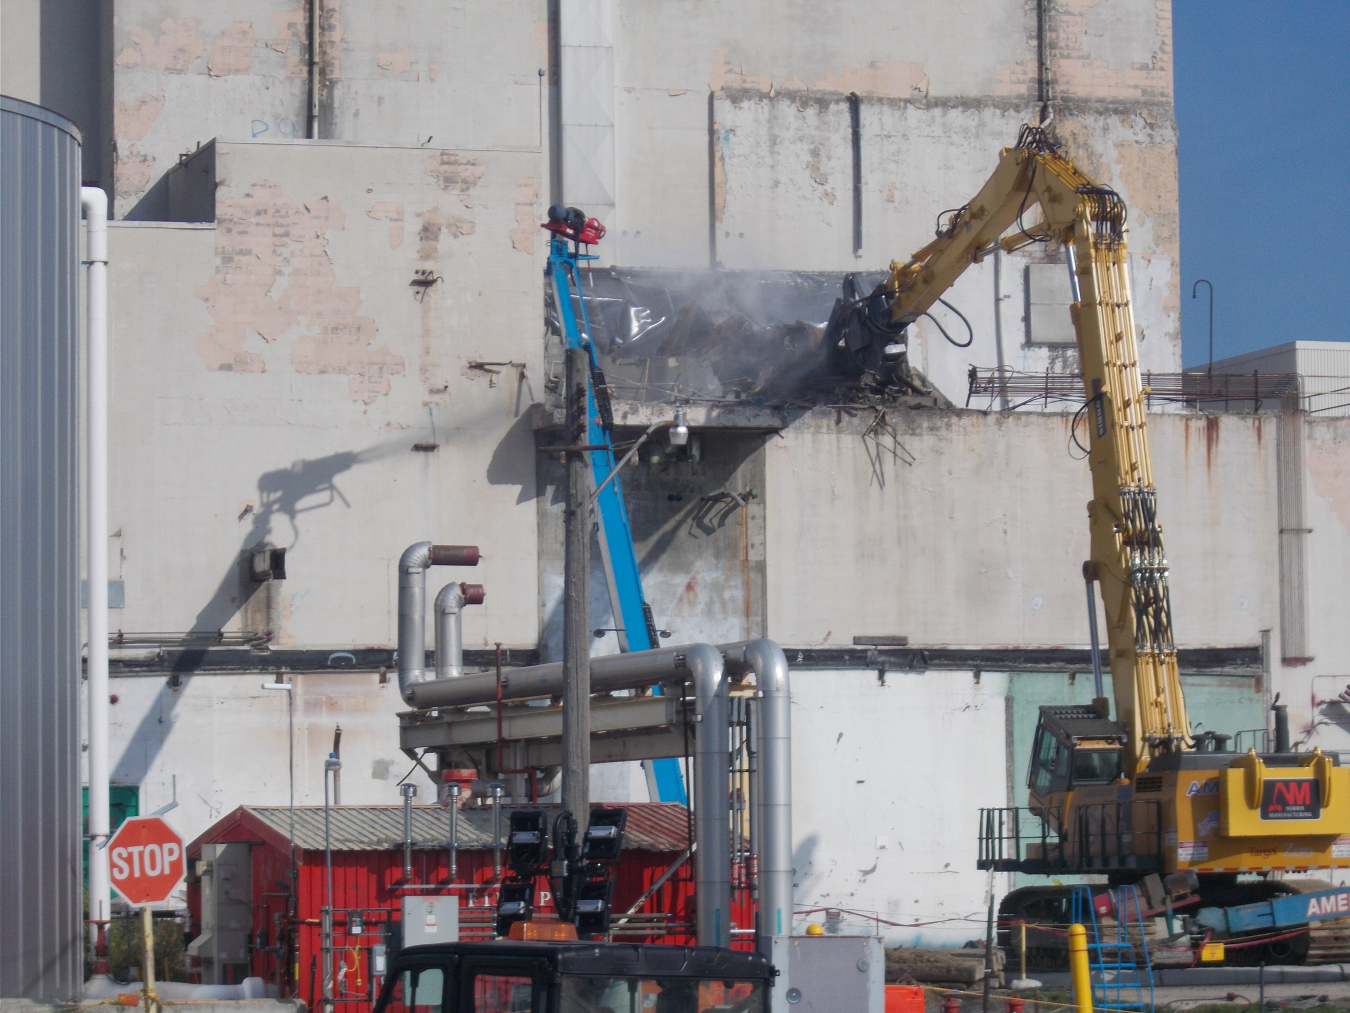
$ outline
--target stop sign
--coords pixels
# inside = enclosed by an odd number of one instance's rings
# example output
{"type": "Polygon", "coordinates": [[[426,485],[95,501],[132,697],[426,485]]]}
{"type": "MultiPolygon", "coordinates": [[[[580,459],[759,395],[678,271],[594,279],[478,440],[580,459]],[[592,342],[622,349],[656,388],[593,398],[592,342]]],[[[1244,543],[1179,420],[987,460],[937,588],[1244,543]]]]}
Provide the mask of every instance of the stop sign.
{"type": "Polygon", "coordinates": [[[156,817],[140,817],[126,820],[113,836],[108,846],[112,886],[132,905],[152,905],[164,902],[185,876],[184,848],[181,838],[163,819],[156,817]]]}

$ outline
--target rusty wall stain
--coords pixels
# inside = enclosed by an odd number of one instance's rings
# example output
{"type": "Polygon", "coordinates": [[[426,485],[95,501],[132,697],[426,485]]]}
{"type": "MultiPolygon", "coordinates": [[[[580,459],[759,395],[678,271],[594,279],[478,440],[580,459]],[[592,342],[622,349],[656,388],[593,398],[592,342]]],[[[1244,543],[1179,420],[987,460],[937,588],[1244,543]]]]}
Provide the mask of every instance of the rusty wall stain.
{"type": "Polygon", "coordinates": [[[389,224],[389,246],[391,250],[397,249],[402,243],[404,236],[404,205],[400,202],[376,202],[367,213],[368,217],[375,220],[387,220],[389,224]]]}
{"type": "MultiPolygon", "coordinates": [[[[1093,57],[1089,50],[1088,14],[1102,0],[1059,0],[1053,6],[1047,33],[1049,66],[1054,97],[1059,100],[1110,100],[1171,104],[1173,100],[1173,62],[1171,0],[1154,0],[1157,46],[1150,61],[1133,63],[1127,68],[1112,68],[1106,60],[1093,57]]],[[[999,70],[994,95],[1036,100],[1038,88],[1037,60],[1034,56],[999,70]]],[[[1034,12],[1027,20],[1027,45],[1032,55],[1038,50],[1034,12]]]]}
{"type": "Polygon", "coordinates": [[[141,66],[167,73],[182,74],[187,72],[195,61],[205,54],[205,44],[197,37],[195,18],[167,18],[161,24],[158,40],[151,30],[140,26],[133,27],[129,34],[136,48],[125,48],[116,59],[117,65],[130,68],[141,66]]]}
{"type": "Polygon", "coordinates": [[[1206,470],[1212,473],[1215,453],[1220,439],[1220,420],[1218,416],[1209,415],[1204,418],[1206,451],[1206,470]]]}
{"type": "Polygon", "coordinates": [[[324,0],[320,6],[322,17],[319,24],[319,59],[322,76],[325,82],[333,82],[341,79],[342,70],[341,61],[341,44],[345,37],[345,29],[341,22],[342,0],[324,0]]]}
{"type": "Polygon", "coordinates": [[[447,192],[460,195],[461,200],[473,189],[482,178],[485,172],[483,160],[460,155],[458,152],[442,150],[430,153],[426,172],[447,192]]]}
{"type": "Polygon", "coordinates": [[[413,68],[412,60],[409,47],[397,51],[377,53],[376,61],[379,69],[390,72],[396,75],[411,72],[413,68]]]}
{"type": "Polygon", "coordinates": [[[443,231],[452,238],[474,234],[476,226],[472,220],[447,212],[443,212],[438,206],[416,215],[420,220],[418,258],[425,261],[433,261],[439,258],[439,242],[443,231]]]}
{"type": "Polygon", "coordinates": [[[214,77],[249,73],[251,65],[251,51],[257,40],[253,25],[249,22],[242,21],[233,23],[218,36],[213,46],[211,56],[208,61],[208,73],[214,77]]]}
{"type": "Polygon", "coordinates": [[[520,252],[533,255],[535,238],[539,228],[537,204],[540,196],[541,184],[541,177],[515,178],[514,215],[515,225],[509,232],[513,248],[520,252]]]}
{"type": "Polygon", "coordinates": [[[1305,454],[1306,466],[1312,478],[1315,491],[1318,496],[1327,500],[1339,520],[1346,528],[1350,530],[1350,439],[1334,440],[1309,440],[1305,454]]]}
{"type": "Polygon", "coordinates": [[[390,391],[389,376],[403,371],[403,360],[384,347],[372,347],[379,332],[372,318],[357,316],[362,299],[358,288],[338,286],[327,246],[329,230],[345,228],[345,216],[338,205],[326,198],[305,204],[290,201],[275,182],[257,180],[243,196],[222,198],[217,204],[216,269],[210,280],[193,293],[206,304],[214,325],[194,340],[208,370],[230,372],[262,372],[267,368],[262,355],[244,349],[251,332],[270,342],[301,322],[306,330],[292,343],[292,363],[299,372],[347,374],[351,398],[367,403],[390,391]],[[284,280],[284,288],[278,297],[274,292],[284,280]]]}

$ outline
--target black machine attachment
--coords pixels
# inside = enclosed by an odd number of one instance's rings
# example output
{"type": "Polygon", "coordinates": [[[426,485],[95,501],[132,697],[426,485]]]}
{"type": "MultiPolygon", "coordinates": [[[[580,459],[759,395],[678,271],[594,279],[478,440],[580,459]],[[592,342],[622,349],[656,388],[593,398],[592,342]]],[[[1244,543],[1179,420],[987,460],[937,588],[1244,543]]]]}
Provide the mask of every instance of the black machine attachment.
{"type": "Polygon", "coordinates": [[[836,301],[827,324],[824,340],[837,373],[860,377],[864,385],[882,388],[897,387],[920,394],[929,394],[913,377],[907,357],[907,324],[891,321],[890,296],[883,281],[868,295],[859,295],[857,277],[848,273],[843,279],[841,296],[836,301]]]}
{"type": "Polygon", "coordinates": [[[579,939],[602,937],[609,931],[613,888],[628,812],[620,808],[596,808],[578,846],[576,821],[570,812],[561,812],[553,822],[551,848],[547,813],[541,810],[519,810],[512,813],[505,860],[510,873],[500,886],[495,931],[498,936],[507,936],[513,923],[532,919],[535,907],[535,884],[542,875],[550,879],[559,920],[576,924],[579,939]]]}

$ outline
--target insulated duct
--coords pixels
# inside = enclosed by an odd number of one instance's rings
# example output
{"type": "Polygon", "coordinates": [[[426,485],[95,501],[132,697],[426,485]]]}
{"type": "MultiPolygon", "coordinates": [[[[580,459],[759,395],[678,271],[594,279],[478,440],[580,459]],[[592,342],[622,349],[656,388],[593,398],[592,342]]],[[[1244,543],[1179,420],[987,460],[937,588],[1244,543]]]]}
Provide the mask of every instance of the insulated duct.
{"type": "Polygon", "coordinates": [[[694,805],[697,848],[695,852],[696,925],[698,945],[729,947],[731,906],[729,818],[730,728],[730,694],[721,651],[709,645],[699,644],[685,648],[686,663],[694,686],[696,712],[694,805]]]}
{"type": "MultiPolygon", "coordinates": [[[[682,684],[688,679],[690,670],[685,659],[690,647],[684,646],[591,658],[592,693],[596,693],[666,683],[682,684]]],[[[478,673],[456,679],[413,682],[403,696],[414,709],[471,706],[495,702],[497,698],[497,679],[495,673],[478,673]]],[[[518,700],[562,695],[562,664],[558,662],[504,671],[501,680],[503,700],[518,700]]]]}
{"type": "Polygon", "coordinates": [[[467,604],[483,604],[485,594],[483,585],[450,582],[441,589],[434,602],[435,628],[435,679],[457,679],[463,676],[462,608],[467,604]]]}
{"type": "Polygon", "coordinates": [[[425,541],[408,546],[399,560],[399,583],[398,672],[400,693],[405,701],[411,702],[411,689],[425,679],[426,649],[425,623],[426,617],[426,570],[433,565],[476,566],[479,560],[479,549],[475,546],[438,545],[425,541]]]}
{"type": "Polygon", "coordinates": [[[760,952],[771,956],[773,937],[790,935],[794,908],[791,803],[790,667],[780,646],[768,639],[722,645],[728,675],[754,672],[761,697],[757,739],[759,755],[757,783],[752,786],[756,820],[759,826],[759,880],[760,888],[757,939],[760,952]]]}

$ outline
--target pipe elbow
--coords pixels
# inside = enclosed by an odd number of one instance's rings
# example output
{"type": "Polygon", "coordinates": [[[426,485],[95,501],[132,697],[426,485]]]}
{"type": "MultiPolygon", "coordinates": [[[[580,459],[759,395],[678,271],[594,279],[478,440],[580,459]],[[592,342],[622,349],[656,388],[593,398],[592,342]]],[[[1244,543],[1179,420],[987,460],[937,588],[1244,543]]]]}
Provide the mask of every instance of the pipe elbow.
{"type": "Polygon", "coordinates": [[[756,675],[757,687],[765,696],[786,695],[790,689],[790,668],[783,650],[775,641],[765,638],[721,646],[728,670],[734,673],[752,672],[756,675]]]}
{"type": "Polygon", "coordinates": [[[436,597],[434,604],[435,611],[439,615],[458,613],[468,602],[466,593],[467,585],[451,582],[441,588],[436,597]]]}
{"type": "Polygon", "coordinates": [[[725,663],[721,652],[710,644],[693,644],[682,648],[686,667],[691,674],[697,697],[704,698],[712,695],[717,692],[725,674],[725,663]]]}
{"type": "Polygon", "coordinates": [[[428,540],[411,544],[402,554],[399,563],[400,572],[423,571],[428,568],[431,563],[431,556],[433,543],[428,540]]]}

